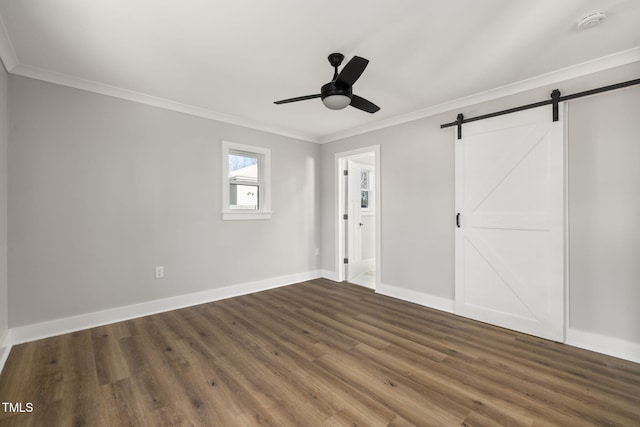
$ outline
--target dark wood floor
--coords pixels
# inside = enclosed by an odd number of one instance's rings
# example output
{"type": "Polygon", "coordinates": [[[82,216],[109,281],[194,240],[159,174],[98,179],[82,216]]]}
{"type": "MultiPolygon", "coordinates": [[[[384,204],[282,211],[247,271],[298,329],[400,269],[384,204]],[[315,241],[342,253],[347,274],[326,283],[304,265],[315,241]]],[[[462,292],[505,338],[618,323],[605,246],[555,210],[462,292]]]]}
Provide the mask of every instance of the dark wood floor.
{"type": "Polygon", "coordinates": [[[553,425],[566,426],[605,425],[640,426],[640,365],[512,332],[379,295],[361,287],[319,280],[160,314],[15,346],[0,377],[0,402],[32,402],[34,412],[13,414],[0,411],[0,426],[236,426],[253,425],[286,426],[354,425],[363,426],[553,425]]]}

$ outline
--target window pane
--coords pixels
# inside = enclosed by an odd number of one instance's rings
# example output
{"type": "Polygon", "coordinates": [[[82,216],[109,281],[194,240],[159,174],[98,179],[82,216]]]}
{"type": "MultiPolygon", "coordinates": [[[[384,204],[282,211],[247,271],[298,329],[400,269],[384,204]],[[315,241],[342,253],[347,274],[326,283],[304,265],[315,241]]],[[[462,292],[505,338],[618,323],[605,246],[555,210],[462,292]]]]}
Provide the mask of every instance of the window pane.
{"type": "Polygon", "coordinates": [[[369,208],[369,204],[368,191],[363,191],[365,190],[361,191],[361,208],[369,208]]]}
{"type": "Polygon", "coordinates": [[[247,185],[233,184],[230,184],[230,209],[258,210],[259,206],[258,199],[259,201],[259,186],[255,185],[247,185]]]}
{"type": "Polygon", "coordinates": [[[369,185],[368,181],[369,177],[369,175],[368,171],[361,171],[360,179],[361,181],[361,189],[363,190],[367,190],[369,189],[368,185],[369,185]]]}
{"type": "Polygon", "coordinates": [[[246,155],[237,153],[235,154],[229,154],[229,177],[231,181],[254,182],[258,182],[258,160],[257,156],[246,155]]]}

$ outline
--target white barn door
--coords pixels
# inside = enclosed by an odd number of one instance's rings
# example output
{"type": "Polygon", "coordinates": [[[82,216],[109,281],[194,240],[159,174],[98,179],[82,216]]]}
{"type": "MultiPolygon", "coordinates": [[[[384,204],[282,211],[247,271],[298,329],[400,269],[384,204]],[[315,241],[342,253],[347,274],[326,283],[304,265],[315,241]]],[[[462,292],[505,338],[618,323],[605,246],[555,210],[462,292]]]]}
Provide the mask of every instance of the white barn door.
{"type": "Polygon", "coordinates": [[[455,308],[456,314],[495,325],[560,342],[564,341],[565,303],[564,269],[564,137],[562,104],[559,122],[552,122],[550,108],[538,108],[462,125],[462,140],[455,140],[456,210],[459,214],[455,245],[455,308]]]}

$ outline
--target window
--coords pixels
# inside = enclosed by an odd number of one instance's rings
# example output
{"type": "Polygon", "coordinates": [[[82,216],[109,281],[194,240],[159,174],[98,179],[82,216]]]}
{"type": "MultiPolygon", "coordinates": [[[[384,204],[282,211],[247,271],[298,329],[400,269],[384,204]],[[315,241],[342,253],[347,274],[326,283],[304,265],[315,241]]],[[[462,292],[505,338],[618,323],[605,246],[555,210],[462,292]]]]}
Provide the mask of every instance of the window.
{"type": "Polygon", "coordinates": [[[270,206],[270,150],[265,148],[222,141],[223,209],[222,216],[224,220],[269,219],[271,215],[270,206]]]}
{"type": "Polygon", "coordinates": [[[375,177],[375,173],[373,169],[363,167],[360,171],[360,206],[363,213],[371,213],[375,211],[375,191],[374,187],[375,177]]]}
{"type": "Polygon", "coordinates": [[[360,173],[360,178],[361,200],[361,208],[369,208],[369,171],[363,169],[360,173]]]}
{"type": "Polygon", "coordinates": [[[258,174],[261,162],[259,157],[255,154],[229,150],[228,161],[229,171],[228,175],[230,184],[229,205],[230,210],[240,209],[247,210],[259,210],[260,205],[259,200],[259,191],[260,183],[258,179],[258,174]]]}

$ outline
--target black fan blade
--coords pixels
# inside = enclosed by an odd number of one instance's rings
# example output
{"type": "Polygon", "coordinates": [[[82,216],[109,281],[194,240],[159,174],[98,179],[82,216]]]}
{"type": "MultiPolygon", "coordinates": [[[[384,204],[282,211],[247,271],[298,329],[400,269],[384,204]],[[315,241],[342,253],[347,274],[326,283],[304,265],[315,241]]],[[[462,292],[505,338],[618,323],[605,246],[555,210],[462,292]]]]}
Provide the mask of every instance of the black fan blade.
{"type": "Polygon", "coordinates": [[[350,87],[356,82],[363,72],[367,66],[369,62],[367,59],[358,56],[354,56],[344,67],[337,77],[336,83],[345,87],[350,87]]]}
{"type": "Polygon", "coordinates": [[[350,105],[356,108],[369,113],[374,113],[381,109],[380,107],[365,99],[354,94],[352,96],[350,105]]]}
{"type": "Polygon", "coordinates": [[[321,94],[313,94],[315,95],[310,95],[293,98],[276,101],[275,100],[274,104],[281,104],[295,102],[300,101],[317,98],[321,97],[321,94]]]}

